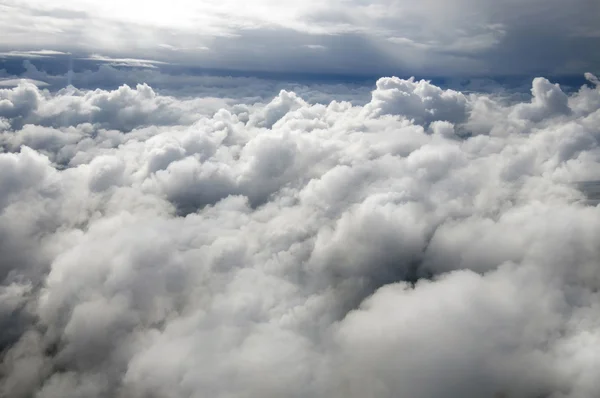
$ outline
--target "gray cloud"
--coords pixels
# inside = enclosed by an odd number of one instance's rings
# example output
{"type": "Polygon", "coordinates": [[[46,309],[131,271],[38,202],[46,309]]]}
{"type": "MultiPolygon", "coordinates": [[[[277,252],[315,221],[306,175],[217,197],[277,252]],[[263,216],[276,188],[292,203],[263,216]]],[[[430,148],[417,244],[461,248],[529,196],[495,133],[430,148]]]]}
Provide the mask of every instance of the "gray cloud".
{"type": "Polygon", "coordinates": [[[48,91],[25,82],[0,92],[0,294],[1,394],[13,397],[277,397],[281,396],[408,397],[588,397],[600,393],[596,380],[597,352],[600,217],[575,183],[600,179],[600,89],[594,76],[588,75],[591,84],[570,95],[544,78],[533,79],[531,99],[516,102],[494,95],[444,90],[426,81],[380,78],[366,104],[338,101],[312,103],[285,89],[266,102],[224,103],[217,111],[200,98],[161,95],[147,85],[114,89],[48,91]]]}
{"type": "Polygon", "coordinates": [[[599,72],[600,58],[593,49],[599,46],[600,34],[596,25],[600,15],[600,8],[595,0],[575,0],[568,3],[560,0],[493,1],[433,0],[419,2],[380,0],[367,2],[360,0],[332,0],[325,2],[282,2],[275,4],[266,0],[256,1],[253,7],[242,8],[233,0],[204,2],[202,7],[187,0],[147,4],[131,1],[127,3],[64,0],[59,6],[51,6],[39,0],[3,0],[0,23],[3,40],[0,51],[38,51],[42,48],[77,54],[102,53],[114,58],[139,58],[216,68],[226,68],[268,71],[367,74],[405,74],[486,76],[492,74],[581,74],[587,71],[599,72]]]}
{"type": "MultiPolygon", "coordinates": [[[[369,101],[372,82],[326,82],[320,83],[292,76],[275,76],[271,78],[241,75],[237,76],[223,75],[226,71],[220,73],[185,69],[173,70],[148,69],[135,67],[125,68],[102,62],[96,64],[88,63],[81,59],[75,59],[74,64],[82,68],[69,74],[51,73],[44,70],[44,63],[38,64],[40,70],[29,59],[21,60],[24,71],[18,78],[5,70],[0,70],[0,87],[17,87],[21,80],[26,80],[35,85],[55,93],[68,86],[69,78],[73,86],[83,89],[114,89],[124,85],[135,87],[139,84],[148,84],[157,93],[183,98],[187,97],[195,99],[203,110],[209,109],[214,112],[228,105],[246,103],[267,102],[282,90],[293,91],[309,103],[328,102],[335,100],[350,100],[361,104],[369,101]]],[[[67,60],[57,58],[52,61],[67,66],[67,60]]]]}

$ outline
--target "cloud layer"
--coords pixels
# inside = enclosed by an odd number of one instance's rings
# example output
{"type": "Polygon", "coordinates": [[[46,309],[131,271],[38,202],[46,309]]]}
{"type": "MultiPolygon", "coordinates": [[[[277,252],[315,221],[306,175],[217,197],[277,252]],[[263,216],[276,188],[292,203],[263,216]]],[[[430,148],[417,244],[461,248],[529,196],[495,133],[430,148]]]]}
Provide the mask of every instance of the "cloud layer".
{"type": "Polygon", "coordinates": [[[369,74],[380,76],[390,74],[458,75],[551,74],[580,74],[587,71],[600,72],[600,57],[595,49],[600,47],[600,33],[597,22],[600,18],[600,7],[596,0],[481,0],[476,2],[464,0],[428,0],[417,2],[405,0],[361,0],[291,1],[255,0],[249,7],[240,7],[237,0],[179,0],[146,2],[133,0],[125,2],[113,0],[56,0],[51,3],[41,0],[1,0],[0,5],[0,52],[38,54],[41,49],[88,55],[98,53],[115,58],[140,58],[210,67],[270,71],[369,74]]]}
{"type": "Polygon", "coordinates": [[[83,92],[72,88],[52,93],[25,82],[0,92],[0,297],[1,395],[18,398],[181,397],[517,397],[583,398],[598,395],[600,252],[600,212],[577,186],[577,182],[600,180],[600,89],[593,74],[587,76],[591,83],[570,96],[544,77],[533,80],[530,100],[513,104],[495,96],[442,89],[424,81],[381,78],[365,106],[339,101],[313,105],[294,92],[283,90],[267,103],[225,103],[216,111],[199,98],[179,98],[157,94],[149,85],[83,92]]]}

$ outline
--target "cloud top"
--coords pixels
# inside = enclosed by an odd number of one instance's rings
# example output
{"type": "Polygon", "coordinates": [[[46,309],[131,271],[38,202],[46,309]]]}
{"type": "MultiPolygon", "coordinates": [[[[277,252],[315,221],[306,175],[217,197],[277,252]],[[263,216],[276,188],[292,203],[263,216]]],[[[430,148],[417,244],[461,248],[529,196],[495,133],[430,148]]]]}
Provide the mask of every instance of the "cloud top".
{"type": "Polygon", "coordinates": [[[160,95],[147,85],[88,91],[71,88],[53,93],[26,82],[0,91],[0,328],[2,396],[21,397],[308,397],[588,397],[600,393],[596,378],[597,360],[600,215],[576,183],[600,179],[600,89],[590,73],[589,85],[570,95],[545,78],[533,79],[530,99],[514,103],[490,94],[467,94],[413,79],[380,78],[366,105],[337,101],[311,104],[287,89],[265,102],[225,104],[218,110],[207,110],[202,99],[160,95]]]}

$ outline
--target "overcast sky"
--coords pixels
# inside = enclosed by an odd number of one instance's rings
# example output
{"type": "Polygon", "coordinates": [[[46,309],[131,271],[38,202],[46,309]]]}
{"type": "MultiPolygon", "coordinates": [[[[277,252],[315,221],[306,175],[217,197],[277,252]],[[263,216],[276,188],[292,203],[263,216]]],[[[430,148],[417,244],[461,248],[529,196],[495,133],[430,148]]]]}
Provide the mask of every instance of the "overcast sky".
{"type": "Polygon", "coordinates": [[[406,0],[337,0],[317,1],[259,0],[248,2],[221,0],[120,1],[116,0],[0,0],[0,50],[51,50],[117,57],[140,58],[221,68],[270,71],[325,72],[380,75],[408,73],[424,75],[579,74],[598,71],[600,64],[600,26],[600,2],[593,0],[447,0],[410,1],[406,0]]]}

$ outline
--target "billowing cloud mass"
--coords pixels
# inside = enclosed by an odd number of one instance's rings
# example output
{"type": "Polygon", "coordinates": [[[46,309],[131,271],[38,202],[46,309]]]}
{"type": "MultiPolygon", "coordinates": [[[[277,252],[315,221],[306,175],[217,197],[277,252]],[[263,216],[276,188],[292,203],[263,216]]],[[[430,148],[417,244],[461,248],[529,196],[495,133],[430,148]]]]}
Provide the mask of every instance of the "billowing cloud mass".
{"type": "Polygon", "coordinates": [[[460,398],[464,397],[585,398],[600,395],[598,372],[600,361],[600,222],[597,182],[600,178],[600,86],[590,73],[589,84],[570,94],[545,78],[534,79],[530,99],[514,103],[494,95],[445,90],[426,81],[380,78],[366,104],[341,101],[308,102],[296,92],[284,90],[269,100],[207,102],[204,98],[161,95],[146,84],[109,90],[78,90],[72,87],[52,92],[26,81],[0,91],[0,395],[13,398],[346,397],[460,398]]]}

